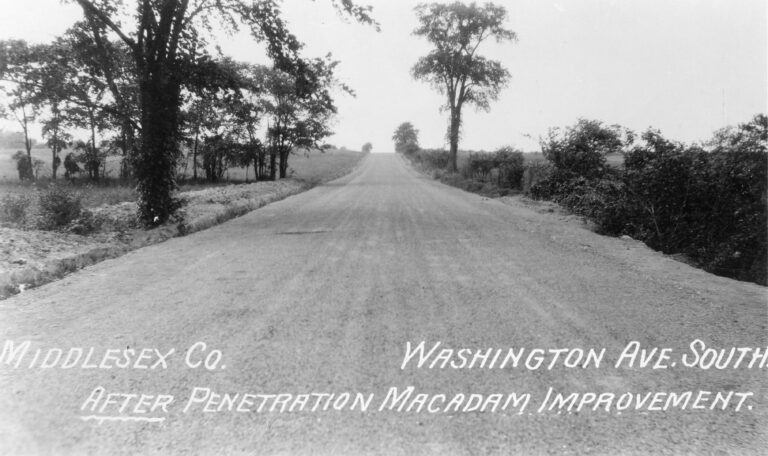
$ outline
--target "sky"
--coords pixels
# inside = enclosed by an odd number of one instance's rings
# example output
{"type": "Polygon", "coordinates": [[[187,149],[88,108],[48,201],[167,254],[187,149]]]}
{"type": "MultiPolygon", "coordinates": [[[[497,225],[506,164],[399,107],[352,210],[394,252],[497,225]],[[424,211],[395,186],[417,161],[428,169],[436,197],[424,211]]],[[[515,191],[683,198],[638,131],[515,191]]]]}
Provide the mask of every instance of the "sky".
{"type": "MultiPolygon", "coordinates": [[[[516,32],[518,40],[512,43],[485,42],[478,53],[501,62],[512,74],[510,82],[487,112],[465,106],[461,149],[493,150],[509,144],[527,151],[538,151],[538,139],[552,127],[570,126],[580,118],[595,119],[641,131],[653,126],[672,139],[687,142],[708,139],[717,128],[746,121],[756,114],[768,111],[768,11],[765,0],[497,0],[508,12],[507,27],[516,32]]],[[[355,90],[355,97],[338,94],[339,113],[334,122],[335,134],[327,142],[356,150],[369,141],[378,152],[392,151],[392,133],[401,122],[410,121],[419,131],[421,147],[444,147],[448,113],[439,109],[446,101],[432,87],[411,77],[410,70],[419,57],[430,52],[429,43],[411,33],[417,24],[413,9],[418,2],[406,0],[357,0],[373,7],[373,16],[381,24],[381,32],[340,16],[328,0],[284,0],[281,7],[292,32],[305,44],[304,55],[317,58],[331,52],[339,64],[337,77],[355,90]]],[[[0,0],[0,39],[22,38],[35,42],[51,41],[82,14],[77,6],[54,0],[0,0]]],[[[223,52],[239,60],[268,64],[262,46],[245,33],[217,37],[223,52]]],[[[9,130],[12,125],[4,123],[0,127],[9,130]]]]}

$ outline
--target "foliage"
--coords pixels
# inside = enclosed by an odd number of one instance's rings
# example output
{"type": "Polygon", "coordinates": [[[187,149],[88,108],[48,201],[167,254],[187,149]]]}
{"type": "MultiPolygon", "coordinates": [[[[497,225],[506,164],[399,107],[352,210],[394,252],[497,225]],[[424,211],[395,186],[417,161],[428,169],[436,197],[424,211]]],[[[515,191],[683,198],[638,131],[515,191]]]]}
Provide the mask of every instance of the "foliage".
{"type": "Polygon", "coordinates": [[[370,142],[366,142],[362,147],[361,149],[363,153],[369,153],[371,152],[373,147],[371,143],[370,142]]]}
{"type": "MultiPolygon", "coordinates": [[[[555,178],[563,181],[578,176],[590,179],[602,176],[606,169],[606,154],[619,152],[624,144],[622,137],[622,129],[618,126],[604,126],[600,121],[580,119],[575,125],[562,131],[556,128],[549,131],[547,137],[541,141],[541,146],[544,157],[553,164],[556,174],[555,178]]],[[[632,139],[632,135],[627,136],[632,139]]]]}
{"type": "Polygon", "coordinates": [[[88,174],[88,178],[93,181],[98,181],[102,173],[102,169],[106,159],[106,154],[104,150],[96,147],[90,142],[77,141],[73,146],[74,151],[79,152],[74,155],[75,162],[83,164],[86,173],[88,174]]]}
{"type": "MultiPolygon", "coordinates": [[[[532,196],[555,200],[574,212],[596,221],[599,231],[617,235],[626,234],[666,253],[682,254],[695,261],[708,271],[735,278],[765,284],[768,265],[768,213],[768,150],[766,136],[768,121],[764,115],[758,115],[748,123],[719,131],[709,143],[713,150],[708,151],[696,146],[686,146],[666,139],[658,131],[648,130],[641,135],[642,143],[626,152],[623,170],[605,169],[595,158],[604,154],[605,142],[597,141],[589,143],[572,156],[585,157],[586,164],[579,164],[571,157],[554,165],[556,170],[550,178],[531,187],[532,196]]],[[[597,136],[608,139],[608,144],[616,144],[612,135],[597,136]]],[[[558,155],[549,153],[550,160],[558,155]]]]}
{"type": "MultiPolygon", "coordinates": [[[[299,147],[320,149],[322,140],[331,135],[330,120],[337,111],[331,92],[335,86],[348,93],[353,94],[350,89],[336,80],[334,72],[339,62],[332,60],[330,54],[323,59],[315,59],[304,62],[304,75],[300,78],[286,72],[273,69],[263,73],[264,83],[267,95],[263,104],[264,110],[270,117],[270,124],[267,130],[268,147],[271,151],[271,161],[275,156],[279,157],[279,178],[286,177],[289,155],[294,148],[299,147]]],[[[275,166],[270,165],[273,180],[275,166]]]]}
{"type": "Polygon", "coordinates": [[[421,149],[413,156],[413,160],[417,163],[429,169],[445,169],[450,161],[450,155],[449,151],[438,149],[421,149]]]}
{"type": "Polygon", "coordinates": [[[4,195],[0,201],[0,219],[5,222],[13,223],[22,226],[26,223],[29,215],[29,209],[32,203],[32,199],[26,194],[10,194],[4,195]]]}
{"type": "Polygon", "coordinates": [[[70,179],[74,178],[73,174],[79,173],[81,170],[77,162],[77,159],[74,153],[70,153],[65,156],[64,164],[65,170],[65,178],[70,179]]]}
{"type": "Polygon", "coordinates": [[[552,174],[552,165],[546,161],[535,161],[526,164],[524,168],[522,188],[523,192],[530,192],[532,188],[541,182],[549,180],[552,174]]]}
{"type": "Polygon", "coordinates": [[[419,131],[409,122],[404,122],[398,126],[393,134],[392,139],[395,144],[395,151],[398,153],[402,153],[406,155],[411,155],[419,150],[418,135],[419,131]]]}
{"type": "Polygon", "coordinates": [[[488,110],[491,102],[497,99],[501,90],[508,82],[510,75],[500,62],[488,59],[477,54],[478,46],[491,37],[498,42],[516,40],[515,32],[504,28],[506,9],[491,3],[479,6],[474,2],[468,5],[457,1],[449,4],[436,3],[419,5],[416,9],[418,25],[413,34],[426,38],[433,48],[426,56],[420,58],[412,69],[412,77],[429,83],[447,97],[445,108],[450,111],[448,134],[451,155],[450,166],[453,171],[457,171],[457,155],[461,121],[461,111],[464,104],[472,104],[481,109],[488,110]]]}
{"type": "Polygon", "coordinates": [[[491,175],[495,172],[496,177],[495,182],[498,187],[514,189],[520,189],[522,185],[522,179],[524,171],[524,158],[522,152],[518,151],[511,147],[504,147],[493,153],[477,153],[471,154],[464,171],[465,177],[487,181],[491,179],[491,175]]]}
{"type": "Polygon", "coordinates": [[[19,178],[21,181],[34,179],[33,163],[29,156],[21,151],[17,151],[11,158],[16,161],[16,166],[19,178]]]}
{"type": "Polygon", "coordinates": [[[80,217],[83,211],[80,196],[76,193],[62,186],[56,185],[49,185],[47,189],[41,190],[38,197],[39,211],[39,218],[37,222],[37,228],[44,230],[58,230],[62,229],[80,217]]]}
{"type": "MultiPolygon", "coordinates": [[[[300,57],[301,43],[286,29],[277,0],[261,0],[250,2],[239,0],[196,0],[138,1],[130,7],[120,2],[105,2],[97,0],[74,0],[81,6],[96,52],[98,67],[106,74],[111,70],[113,60],[105,36],[114,36],[126,47],[131,58],[138,103],[140,144],[135,157],[135,172],[138,182],[140,218],[148,225],[166,222],[180,205],[172,193],[176,190],[175,170],[180,153],[179,144],[182,121],[183,89],[198,62],[198,51],[205,48],[214,23],[222,24],[226,30],[235,31],[244,25],[256,40],[266,43],[268,56],[275,62],[276,69],[295,77],[297,93],[302,97],[318,93],[316,68],[300,57]],[[133,17],[135,24],[125,26],[119,18],[133,17]]],[[[333,5],[359,22],[376,25],[370,15],[370,8],[358,6],[351,0],[332,0],[333,5]]],[[[307,121],[303,128],[313,130],[316,126],[307,121]]]]}
{"type": "Polygon", "coordinates": [[[0,115],[7,118],[16,120],[22,130],[24,137],[24,145],[30,165],[32,160],[31,152],[33,141],[30,134],[30,124],[34,122],[39,113],[39,106],[35,101],[35,91],[40,75],[35,63],[42,49],[42,45],[30,45],[22,40],[0,41],[0,79],[3,83],[0,87],[0,93],[4,93],[10,100],[6,109],[0,109],[0,115]]]}

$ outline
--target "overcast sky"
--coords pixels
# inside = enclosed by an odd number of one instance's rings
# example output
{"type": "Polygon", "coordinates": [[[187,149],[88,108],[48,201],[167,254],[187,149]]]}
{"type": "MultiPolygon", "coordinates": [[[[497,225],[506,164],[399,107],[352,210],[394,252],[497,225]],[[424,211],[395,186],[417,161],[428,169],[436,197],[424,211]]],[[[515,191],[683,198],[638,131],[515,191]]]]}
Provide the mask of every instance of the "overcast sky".
{"type": "MultiPolygon", "coordinates": [[[[716,128],[749,120],[755,113],[768,111],[768,38],[766,34],[768,19],[765,0],[499,0],[508,12],[508,26],[518,34],[518,42],[499,45],[490,41],[480,52],[503,63],[513,75],[510,83],[488,113],[465,107],[462,148],[492,150],[506,144],[536,151],[538,139],[549,127],[570,125],[583,116],[642,130],[652,125],[671,138],[688,142],[708,138],[716,128]]],[[[318,57],[330,52],[341,62],[337,76],[356,90],[357,97],[339,96],[335,135],[328,142],[356,150],[369,140],[377,151],[392,151],[391,133],[401,122],[410,121],[419,129],[421,146],[440,147],[445,143],[447,114],[438,110],[445,100],[427,85],[410,78],[410,67],[429,50],[427,42],[410,34],[415,27],[414,0],[363,0],[358,3],[372,5],[382,31],[343,20],[326,0],[283,0],[283,10],[293,32],[306,44],[305,55],[318,57]]],[[[55,0],[0,0],[0,37],[48,42],[81,15],[78,7],[55,0]]],[[[240,60],[266,64],[261,47],[244,34],[219,39],[224,52],[240,60]]]]}

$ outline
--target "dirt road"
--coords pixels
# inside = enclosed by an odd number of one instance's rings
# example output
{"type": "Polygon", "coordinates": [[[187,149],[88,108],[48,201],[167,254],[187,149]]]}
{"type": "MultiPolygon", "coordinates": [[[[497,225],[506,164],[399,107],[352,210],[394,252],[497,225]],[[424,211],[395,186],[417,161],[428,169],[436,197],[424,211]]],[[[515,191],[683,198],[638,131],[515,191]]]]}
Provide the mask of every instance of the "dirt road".
{"type": "MultiPolygon", "coordinates": [[[[65,279],[0,302],[0,328],[5,349],[0,367],[0,454],[146,454],[560,454],[760,454],[768,447],[766,370],[758,368],[760,352],[749,351],[754,367],[687,367],[697,352],[689,346],[696,338],[711,348],[768,347],[766,288],[714,276],[664,257],[633,241],[602,237],[554,214],[541,214],[518,202],[509,205],[441,185],[412,171],[398,156],[371,154],[353,174],[211,229],[140,250],[84,270],[65,279]],[[461,366],[459,349],[507,352],[513,350],[606,349],[601,365],[569,368],[561,359],[534,369],[535,362],[497,368],[501,361],[461,366]],[[668,360],[655,356],[647,367],[613,367],[631,340],[647,348],[671,348],[668,360]],[[401,370],[408,342],[442,345],[419,368],[416,355],[401,370]],[[546,408],[549,391],[578,395],[581,408],[546,408]],[[723,409],[710,410],[716,392],[754,393],[736,410],[735,398],[723,409]],[[409,385],[416,388],[403,409],[385,404],[392,387],[403,393],[409,385]],[[531,399],[528,406],[493,407],[494,393],[508,399],[511,393],[531,399]],[[689,391],[695,396],[686,407],[668,406],[669,394],[689,391]],[[455,348],[448,366],[429,368],[441,348],[455,348]],[[593,407],[589,394],[615,393],[614,401],[593,407]],[[654,394],[621,410],[619,396],[654,394]],[[212,371],[199,364],[207,354],[210,367],[217,362],[216,348],[222,360],[212,371]],[[468,399],[473,393],[484,402],[479,410],[468,399]],[[356,399],[373,396],[368,411],[356,399]],[[90,362],[72,347],[93,352],[90,362]],[[39,368],[47,355],[52,368],[39,368]],[[67,353],[74,367],[65,369],[67,353]],[[22,357],[23,341],[31,341],[22,357]]],[[[560,351],[576,360],[579,350],[560,351]]]]}

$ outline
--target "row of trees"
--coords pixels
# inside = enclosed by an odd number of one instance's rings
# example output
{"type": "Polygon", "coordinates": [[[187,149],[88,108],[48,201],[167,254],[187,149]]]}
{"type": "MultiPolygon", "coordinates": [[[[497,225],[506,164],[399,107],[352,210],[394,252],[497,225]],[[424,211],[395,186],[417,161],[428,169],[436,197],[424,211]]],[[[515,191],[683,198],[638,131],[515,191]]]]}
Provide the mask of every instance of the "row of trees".
{"type": "MultiPolygon", "coordinates": [[[[107,153],[122,155],[121,175],[135,178],[139,194],[139,217],[148,224],[164,223],[177,209],[176,186],[177,169],[184,147],[191,151],[195,178],[199,167],[208,179],[218,179],[227,166],[252,166],[257,177],[285,177],[289,152],[296,146],[314,147],[330,133],[328,120],[336,111],[332,95],[334,88],[352,92],[333,77],[336,64],[329,55],[321,59],[307,59],[301,55],[302,44],[286,27],[277,0],[142,0],[119,2],[104,0],[74,0],[83,10],[83,19],[50,44],[30,44],[20,40],[0,41],[0,80],[6,101],[2,114],[17,120],[24,134],[26,154],[31,164],[32,124],[39,123],[52,155],[52,176],[57,176],[61,151],[71,145],[73,130],[87,130],[90,136],[82,145],[83,162],[93,178],[98,178],[98,165],[107,153]],[[216,31],[233,32],[244,26],[257,41],[264,43],[273,64],[268,66],[247,64],[209,54],[216,31]]],[[[337,9],[360,22],[376,25],[370,15],[370,7],[360,7],[350,0],[330,0],[337,9]]]]}

